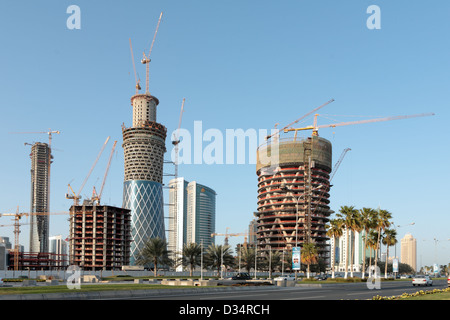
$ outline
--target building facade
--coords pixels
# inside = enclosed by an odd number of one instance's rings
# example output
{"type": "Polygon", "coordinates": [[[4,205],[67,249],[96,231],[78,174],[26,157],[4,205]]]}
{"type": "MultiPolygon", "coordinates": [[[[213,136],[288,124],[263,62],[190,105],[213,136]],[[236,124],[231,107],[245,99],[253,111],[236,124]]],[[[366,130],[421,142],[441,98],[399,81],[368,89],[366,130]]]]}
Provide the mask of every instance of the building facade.
{"type": "Polygon", "coordinates": [[[411,234],[407,233],[401,240],[401,255],[400,259],[401,263],[403,263],[407,264],[417,271],[417,242],[416,240],[411,234]]]}

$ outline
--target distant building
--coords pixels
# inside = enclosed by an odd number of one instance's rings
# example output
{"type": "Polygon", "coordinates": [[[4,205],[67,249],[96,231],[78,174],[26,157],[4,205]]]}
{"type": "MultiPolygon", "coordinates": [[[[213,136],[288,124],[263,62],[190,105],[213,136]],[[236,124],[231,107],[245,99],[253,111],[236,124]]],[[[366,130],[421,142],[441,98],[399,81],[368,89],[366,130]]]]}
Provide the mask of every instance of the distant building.
{"type": "Polygon", "coordinates": [[[172,258],[179,257],[184,245],[192,243],[203,244],[204,249],[214,243],[214,239],[211,235],[215,230],[216,194],[214,190],[206,186],[193,181],[189,182],[180,176],[179,178],[173,179],[169,182],[169,220],[168,243],[168,248],[172,253],[172,258]]]}
{"type": "Polygon", "coordinates": [[[51,149],[47,143],[43,143],[37,142],[32,145],[30,157],[31,159],[31,189],[30,220],[30,252],[39,253],[41,252],[46,253],[48,252],[49,227],[49,214],[44,214],[49,212],[50,198],[50,168],[52,161],[51,149]],[[44,213],[40,215],[32,213],[44,213]]]}
{"type": "Polygon", "coordinates": [[[347,234],[344,229],[343,235],[336,239],[331,238],[330,242],[331,248],[335,247],[334,251],[331,249],[331,257],[330,261],[335,261],[335,271],[345,272],[345,267],[347,263],[349,269],[348,272],[350,272],[351,265],[353,265],[353,272],[361,272],[364,259],[368,258],[372,254],[373,258],[375,255],[375,251],[370,252],[370,249],[364,250],[364,233],[349,231],[348,249],[347,253],[347,234]]]}
{"type": "Polygon", "coordinates": [[[49,242],[50,253],[52,254],[55,261],[56,266],[61,267],[67,266],[68,264],[68,242],[60,235],[56,236],[54,236],[50,237],[49,242]]]}
{"type": "Polygon", "coordinates": [[[0,243],[0,270],[6,270],[7,268],[7,250],[4,244],[2,243],[0,243]]]}
{"type": "Polygon", "coordinates": [[[417,242],[416,240],[411,234],[407,233],[401,240],[401,255],[400,259],[402,264],[403,263],[407,264],[410,266],[415,270],[417,270],[417,242]]]}
{"type": "Polygon", "coordinates": [[[247,240],[250,245],[256,245],[257,241],[257,233],[258,223],[257,219],[253,219],[249,224],[248,233],[248,238],[247,240]]]}

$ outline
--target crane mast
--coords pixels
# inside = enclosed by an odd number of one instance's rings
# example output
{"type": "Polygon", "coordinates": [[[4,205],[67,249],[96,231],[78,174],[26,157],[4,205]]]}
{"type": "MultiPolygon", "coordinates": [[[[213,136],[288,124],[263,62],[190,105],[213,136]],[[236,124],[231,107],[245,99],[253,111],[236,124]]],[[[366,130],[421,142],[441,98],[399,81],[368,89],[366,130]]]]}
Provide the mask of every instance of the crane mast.
{"type": "Polygon", "coordinates": [[[172,142],[173,146],[174,144],[175,160],[175,179],[179,178],[178,177],[178,156],[179,148],[178,146],[180,141],[179,138],[179,132],[181,125],[182,117],[184,110],[185,97],[184,99],[183,97],[181,109],[180,113],[178,126],[175,134],[174,135],[174,139],[172,142]]]}
{"type": "Polygon", "coordinates": [[[143,56],[143,60],[142,58],[141,63],[146,65],[146,94],[149,94],[149,69],[150,57],[152,50],[156,37],[158,31],[162,16],[163,13],[161,12],[157,25],[152,42],[150,48],[149,52],[147,56],[146,56],[144,51],[143,56]]]}

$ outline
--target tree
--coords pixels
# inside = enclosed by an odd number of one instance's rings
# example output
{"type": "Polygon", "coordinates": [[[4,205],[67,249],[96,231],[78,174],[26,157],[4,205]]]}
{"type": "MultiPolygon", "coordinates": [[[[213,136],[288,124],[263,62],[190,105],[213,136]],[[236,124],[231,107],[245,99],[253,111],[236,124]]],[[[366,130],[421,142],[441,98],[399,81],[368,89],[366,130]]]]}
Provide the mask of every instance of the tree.
{"type": "MultiPolygon", "coordinates": [[[[379,249],[379,247],[381,234],[385,229],[389,227],[391,223],[389,221],[392,217],[391,213],[386,210],[382,210],[378,209],[377,211],[377,215],[375,221],[376,229],[378,233],[377,244],[377,253],[379,249]]],[[[375,271],[377,271],[377,258],[375,261],[375,271]]]]}
{"type": "MultiPolygon", "coordinates": [[[[388,261],[389,255],[389,248],[390,246],[394,246],[397,242],[396,235],[397,237],[397,233],[395,229],[386,229],[383,236],[382,243],[387,246],[387,250],[386,261],[388,261]]],[[[385,278],[387,278],[387,266],[388,264],[386,262],[385,267],[385,278]]]]}
{"type": "Polygon", "coordinates": [[[361,227],[364,232],[363,241],[363,258],[362,275],[362,279],[365,279],[366,261],[366,251],[368,246],[367,242],[369,233],[370,231],[374,226],[374,218],[376,215],[376,213],[374,209],[364,207],[364,208],[360,209],[359,211],[360,219],[360,223],[361,227]]]}
{"type": "Polygon", "coordinates": [[[313,243],[305,243],[302,248],[301,253],[301,261],[302,263],[307,265],[307,278],[311,277],[310,276],[310,265],[318,263],[318,253],[316,245],[313,243]]]}
{"type": "Polygon", "coordinates": [[[157,266],[162,264],[163,265],[170,265],[172,262],[169,256],[170,251],[167,250],[167,244],[165,240],[158,237],[156,238],[150,238],[145,242],[143,248],[139,252],[136,259],[136,263],[140,265],[144,265],[145,266],[153,264],[154,272],[154,276],[157,277],[157,266]]]}
{"type": "MultiPolygon", "coordinates": [[[[336,244],[336,240],[342,236],[343,232],[343,220],[341,219],[332,219],[329,226],[327,226],[328,231],[327,232],[327,236],[331,237],[333,240],[333,249],[332,247],[333,252],[335,252],[336,244]]],[[[335,277],[335,260],[334,258],[331,262],[332,276],[333,280],[335,277]]]]}
{"type": "Polygon", "coordinates": [[[250,274],[250,270],[254,267],[255,257],[255,249],[252,247],[241,247],[240,250],[240,255],[241,263],[246,271],[250,274]]]}
{"type": "MultiPolygon", "coordinates": [[[[366,235],[367,246],[370,248],[369,267],[369,270],[371,270],[372,264],[372,250],[374,250],[375,254],[374,258],[376,261],[377,257],[377,250],[376,252],[377,246],[378,232],[371,230],[368,235],[366,235]]],[[[371,273],[371,271],[369,271],[369,276],[371,273]]]]}
{"type": "Polygon", "coordinates": [[[345,275],[345,279],[347,279],[348,272],[349,250],[349,232],[353,227],[356,223],[356,217],[357,211],[354,206],[341,206],[341,207],[338,214],[336,215],[340,218],[343,219],[343,226],[345,227],[346,235],[346,256],[345,275]]]}
{"type": "Polygon", "coordinates": [[[204,262],[206,266],[217,269],[217,275],[220,276],[220,271],[222,266],[231,266],[234,261],[233,255],[232,257],[231,252],[230,246],[226,245],[219,245],[211,244],[208,248],[204,258],[204,262]]]}
{"type": "Polygon", "coordinates": [[[190,272],[190,276],[192,277],[194,268],[201,264],[201,245],[200,245],[196,243],[189,243],[191,244],[186,244],[183,246],[182,255],[182,265],[186,267],[187,266],[189,266],[190,272]]]}

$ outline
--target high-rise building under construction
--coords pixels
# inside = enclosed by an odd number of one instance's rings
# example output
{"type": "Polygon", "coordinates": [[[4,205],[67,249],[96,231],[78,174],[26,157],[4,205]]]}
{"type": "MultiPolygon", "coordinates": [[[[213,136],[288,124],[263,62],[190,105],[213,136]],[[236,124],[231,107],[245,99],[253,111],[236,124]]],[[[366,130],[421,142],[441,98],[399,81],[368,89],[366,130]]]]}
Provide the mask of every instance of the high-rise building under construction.
{"type": "Polygon", "coordinates": [[[50,199],[50,168],[52,161],[51,149],[47,143],[36,142],[32,145],[30,157],[31,159],[31,184],[30,225],[30,246],[29,251],[35,253],[48,252],[49,230],[49,214],[48,216],[50,199]],[[44,213],[42,214],[32,214],[34,213],[44,213]]]}
{"type": "Polygon", "coordinates": [[[290,251],[294,247],[302,247],[306,243],[314,243],[318,249],[319,256],[325,260],[329,260],[329,245],[327,244],[326,227],[331,211],[329,205],[329,198],[332,149],[331,142],[316,135],[305,139],[287,138],[273,141],[259,147],[257,153],[258,197],[258,211],[254,214],[257,218],[257,238],[258,250],[290,251]]]}
{"type": "Polygon", "coordinates": [[[131,210],[132,224],[131,264],[134,264],[139,251],[150,238],[160,238],[165,239],[165,232],[163,210],[163,173],[164,153],[166,152],[165,141],[167,128],[156,121],[156,109],[159,103],[158,99],[148,93],[142,94],[136,94],[131,99],[131,104],[133,108],[133,124],[131,128],[122,127],[123,138],[124,160],[124,176],[123,207],[131,210]]]}

